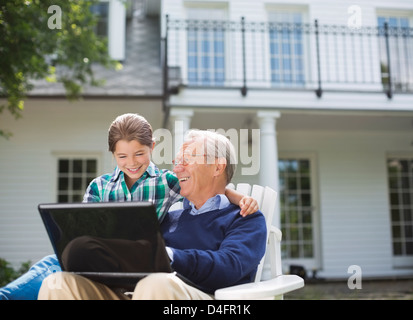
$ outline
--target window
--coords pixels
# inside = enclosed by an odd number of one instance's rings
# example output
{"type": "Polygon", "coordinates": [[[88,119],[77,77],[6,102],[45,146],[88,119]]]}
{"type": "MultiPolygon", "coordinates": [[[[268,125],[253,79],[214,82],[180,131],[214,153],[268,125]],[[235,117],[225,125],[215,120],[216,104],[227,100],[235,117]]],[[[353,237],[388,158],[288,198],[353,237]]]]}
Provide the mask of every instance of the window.
{"type": "Polygon", "coordinates": [[[385,31],[384,27],[385,21],[388,25],[388,39],[390,59],[390,71],[392,83],[392,90],[405,91],[413,89],[413,65],[411,58],[413,55],[413,47],[409,18],[408,16],[386,15],[379,15],[378,18],[379,38],[381,78],[384,88],[388,90],[389,80],[389,69],[387,53],[387,46],[385,36],[385,31]]]}
{"type": "Polygon", "coordinates": [[[83,200],[83,196],[89,183],[97,176],[97,160],[92,158],[60,158],[58,161],[58,197],[57,202],[80,202],[83,200]]]}
{"type": "Polygon", "coordinates": [[[130,0],[113,1],[107,0],[102,0],[91,6],[91,10],[97,17],[97,24],[95,27],[95,31],[98,36],[105,38],[107,38],[108,44],[108,52],[110,57],[114,60],[119,61],[123,61],[125,58],[126,25],[127,8],[130,8],[136,5],[130,0]]]}
{"type": "Polygon", "coordinates": [[[108,19],[109,3],[107,2],[101,2],[99,3],[91,6],[91,12],[98,16],[98,19],[95,32],[98,36],[107,37],[108,37],[108,23],[109,23],[108,19]]]}
{"type": "Polygon", "coordinates": [[[225,79],[225,26],[223,25],[225,17],[225,11],[222,9],[202,8],[188,8],[188,16],[190,20],[195,19],[189,23],[187,37],[187,50],[188,82],[189,85],[213,86],[223,86],[225,79]],[[206,20],[213,16],[213,20],[206,20]]]}
{"type": "Polygon", "coordinates": [[[286,12],[269,12],[270,29],[269,33],[270,53],[271,81],[274,86],[286,85],[287,86],[303,86],[305,81],[304,68],[303,28],[302,13],[286,12]]]}
{"type": "Polygon", "coordinates": [[[188,80],[189,84],[202,85],[223,85],[225,77],[225,59],[224,30],[190,30],[188,32],[188,80]]]}
{"type": "Polygon", "coordinates": [[[315,257],[313,233],[314,224],[311,180],[310,159],[304,159],[288,158],[279,160],[279,180],[281,211],[281,229],[283,236],[282,249],[284,256],[288,259],[311,258],[315,257]]]}
{"type": "Polygon", "coordinates": [[[409,256],[413,257],[413,156],[411,157],[395,157],[389,158],[387,163],[390,206],[390,212],[392,236],[393,252],[394,256],[404,257],[409,256]]]}

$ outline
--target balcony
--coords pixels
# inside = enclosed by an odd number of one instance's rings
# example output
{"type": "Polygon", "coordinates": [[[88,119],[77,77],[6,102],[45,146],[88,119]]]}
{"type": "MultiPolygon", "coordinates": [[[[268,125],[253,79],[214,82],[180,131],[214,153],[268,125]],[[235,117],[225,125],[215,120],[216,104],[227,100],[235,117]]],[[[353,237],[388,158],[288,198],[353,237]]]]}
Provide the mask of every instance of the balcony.
{"type": "Polygon", "coordinates": [[[253,22],[243,18],[238,21],[196,20],[174,20],[166,16],[166,35],[164,39],[164,89],[167,94],[177,93],[182,88],[239,89],[243,96],[248,95],[248,90],[284,90],[313,91],[319,98],[326,92],[372,92],[384,94],[390,99],[396,94],[413,94],[413,28],[392,27],[386,23],[375,27],[352,28],[345,26],[319,24],[317,20],[312,23],[305,24],[266,22],[253,22]]]}

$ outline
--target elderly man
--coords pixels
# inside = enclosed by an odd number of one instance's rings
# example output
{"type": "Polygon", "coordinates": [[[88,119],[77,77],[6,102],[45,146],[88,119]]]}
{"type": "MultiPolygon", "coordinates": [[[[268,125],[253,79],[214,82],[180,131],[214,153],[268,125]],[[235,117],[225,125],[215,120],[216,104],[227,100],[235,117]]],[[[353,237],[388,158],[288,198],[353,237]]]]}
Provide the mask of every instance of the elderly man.
{"type": "MultiPolygon", "coordinates": [[[[224,194],[226,185],[230,182],[235,170],[235,158],[234,149],[228,138],[215,132],[192,130],[188,135],[174,163],[174,171],[178,177],[181,189],[180,194],[185,197],[183,210],[169,212],[163,221],[161,227],[173,269],[196,284],[197,288],[186,283],[172,273],[155,273],[139,281],[132,295],[132,299],[212,299],[214,291],[220,288],[252,281],[259,263],[265,252],[266,232],[265,219],[260,211],[246,217],[239,216],[240,208],[230,203],[224,194]]],[[[39,293],[39,299],[128,299],[129,297],[104,285],[70,273],[55,273],[44,280],[39,293]],[[55,289],[56,277],[60,277],[61,286],[55,289]]]]}

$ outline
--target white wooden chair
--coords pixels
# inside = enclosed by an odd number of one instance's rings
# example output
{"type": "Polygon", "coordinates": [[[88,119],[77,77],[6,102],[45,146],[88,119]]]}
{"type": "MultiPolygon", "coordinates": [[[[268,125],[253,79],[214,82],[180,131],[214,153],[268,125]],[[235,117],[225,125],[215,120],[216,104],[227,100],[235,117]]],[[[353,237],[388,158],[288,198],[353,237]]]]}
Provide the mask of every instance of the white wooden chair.
{"type": "MultiPolygon", "coordinates": [[[[254,282],[240,285],[223,288],[216,290],[214,295],[216,300],[252,300],[275,299],[283,299],[285,293],[304,287],[304,279],[296,275],[285,275],[282,273],[281,252],[281,241],[282,235],[281,231],[272,224],[277,198],[277,192],[271,188],[258,185],[252,185],[245,183],[238,183],[236,189],[240,193],[251,196],[257,200],[260,210],[265,216],[267,228],[267,247],[266,252],[258,267],[254,282]],[[267,280],[262,278],[266,257],[269,258],[271,268],[271,278],[267,280]]],[[[182,206],[182,202],[174,204],[173,209],[178,209],[182,206]]],[[[228,187],[235,189],[235,185],[231,184],[228,187]]]]}
{"type": "MultiPolygon", "coordinates": [[[[245,284],[223,288],[215,291],[215,299],[220,300],[242,300],[283,299],[285,293],[304,287],[304,279],[296,275],[286,275],[282,273],[281,252],[281,241],[282,235],[281,230],[272,225],[273,216],[277,199],[277,192],[271,188],[255,185],[251,188],[251,185],[244,183],[239,183],[235,189],[243,194],[252,196],[258,203],[261,211],[264,215],[266,219],[267,231],[267,246],[266,253],[259,264],[254,282],[245,284]],[[269,257],[271,269],[271,278],[268,280],[262,279],[263,270],[266,257],[269,257]]],[[[234,184],[230,184],[229,187],[235,188],[234,184]]]]}

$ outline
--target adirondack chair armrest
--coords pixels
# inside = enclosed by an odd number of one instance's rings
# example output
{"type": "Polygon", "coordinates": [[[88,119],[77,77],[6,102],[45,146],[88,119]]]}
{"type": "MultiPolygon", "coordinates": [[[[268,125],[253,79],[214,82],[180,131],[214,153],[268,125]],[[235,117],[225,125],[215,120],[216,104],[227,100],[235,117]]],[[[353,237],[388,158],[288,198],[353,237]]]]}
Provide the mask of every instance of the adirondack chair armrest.
{"type": "Polygon", "coordinates": [[[220,300],[234,300],[275,299],[278,297],[282,298],[283,295],[289,292],[304,287],[304,279],[296,275],[281,275],[271,279],[259,282],[250,283],[219,289],[215,291],[215,299],[220,300]]]}
{"type": "Polygon", "coordinates": [[[282,238],[282,234],[281,230],[276,227],[272,225],[270,227],[270,235],[271,233],[275,235],[277,241],[280,242],[281,242],[282,238]]]}

